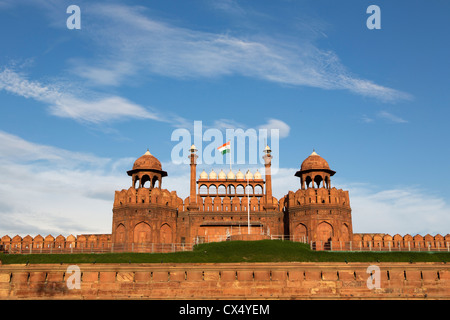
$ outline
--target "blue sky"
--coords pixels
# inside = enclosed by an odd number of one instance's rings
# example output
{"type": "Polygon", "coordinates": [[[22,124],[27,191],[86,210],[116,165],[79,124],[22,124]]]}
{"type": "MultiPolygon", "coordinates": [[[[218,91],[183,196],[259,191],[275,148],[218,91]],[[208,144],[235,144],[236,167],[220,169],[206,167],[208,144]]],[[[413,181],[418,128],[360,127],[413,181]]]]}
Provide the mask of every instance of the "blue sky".
{"type": "Polygon", "coordinates": [[[113,192],[131,185],[126,172],[147,148],[160,159],[169,175],[162,185],[185,198],[188,187],[188,167],[172,164],[171,151],[177,143],[170,139],[175,129],[192,129],[194,121],[201,121],[206,128],[278,128],[282,134],[279,144],[279,173],[274,178],[275,196],[279,197],[300,185],[294,173],[313,149],[325,158],[336,172],[333,185],[350,191],[354,232],[446,234],[450,231],[450,180],[448,139],[450,50],[448,16],[450,5],[447,1],[234,1],[72,1],[0,0],[0,105],[2,112],[0,119],[0,198],[1,234],[110,233],[113,192]],[[66,8],[74,3],[81,8],[81,30],[68,30],[66,8]],[[368,30],[366,8],[373,3],[381,8],[381,30],[368,30]]]}

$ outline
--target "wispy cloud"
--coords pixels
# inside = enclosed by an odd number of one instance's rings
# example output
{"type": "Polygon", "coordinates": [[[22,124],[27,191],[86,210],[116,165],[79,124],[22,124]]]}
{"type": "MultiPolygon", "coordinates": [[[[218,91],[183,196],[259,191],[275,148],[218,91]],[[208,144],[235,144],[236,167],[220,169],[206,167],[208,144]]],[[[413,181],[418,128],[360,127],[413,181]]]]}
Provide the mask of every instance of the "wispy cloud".
{"type": "MultiPolygon", "coordinates": [[[[135,76],[139,73],[154,74],[170,77],[185,79],[204,77],[211,78],[232,75],[239,75],[261,79],[286,85],[315,87],[330,90],[347,90],[360,95],[376,98],[385,101],[393,101],[412,98],[409,94],[377,84],[369,80],[361,79],[347,71],[334,52],[319,49],[310,40],[303,40],[298,43],[285,42],[266,36],[259,35],[242,37],[194,30],[175,26],[152,17],[150,10],[140,7],[104,3],[91,5],[87,18],[93,27],[83,33],[97,44],[102,53],[102,61],[77,61],[77,65],[73,69],[75,74],[99,83],[115,85],[126,82],[129,76],[135,76]],[[108,74],[108,81],[103,77],[108,74]]],[[[230,3],[221,2],[229,7],[230,3]]]]}
{"type": "Polygon", "coordinates": [[[267,123],[260,126],[259,125],[259,129],[267,129],[270,135],[270,130],[278,130],[278,134],[280,138],[285,138],[289,136],[290,131],[290,127],[288,124],[281,120],[277,119],[268,119],[267,123]]]}
{"type": "Polygon", "coordinates": [[[360,120],[365,123],[370,123],[374,121],[374,119],[365,114],[361,116],[360,120]]]}
{"type": "MultiPolygon", "coordinates": [[[[431,191],[417,186],[399,186],[395,188],[383,189],[377,186],[366,183],[352,182],[347,181],[343,182],[335,180],[332,184],[337,188],[349,191],[350,203],[352,210],[353,233],[388,233],[392,235],[398,234],[402,235],[409,234],[413,235],[418,234],[424,235],[428,233],[433,235],[437,234],[446,235],[450,227],[450,204],[443,198],[436,195],[431,191]]],[[[276,174],[272,176],[272,180],[274,196],[279,199],[290,191],[297,191],[300,187],[299,179],[293,175],[299,168],[279,168],[276,174]]]]}
{"type": "Polygon", "coordinates": [[[402,118],[387,111],[379,111],[379,112],[372,116],[370,116],[366,114],[361,115],[359,119],[360,122],[367,123],[374,123],[374,122],[382,120],[384,122],[399,124],[408,123],[408,120],[406,120],[402,118]]]}
{"type": "Polygon", "coordinates": [[[3,222],[0,227],[0,233],[12,236],[16,234],[61,234],[65,235],[90,232],[97,233],[110,233],[111,208],[115,190],[125,188],[129,185],[128,177],[124,172],[133,164],[133,159],[121,159],[115,160],[81,152],[76,152],[47,145],[31,142],[0,130],[0,169],[2,181],[0,188],[0,218],[3,222]]]}
{"type": "Polygon", "coordinates": [[[104,165],[110,161],[109,159],[101,159],[96,156],[90,154],[74,152],[45,145],[38,144],[27,141],[19,137],[0,130],[0,161],[17,162],[39,162],[41,166],[47,163],[56,164],[60,167],[66,167],[74,168],[79,164],[83,164],[83,166],[96,167],[104,165]]]}
{"type": "Polygon", "coordinates": [[[442,198],[423,188],[415,186],[405,186],[382,190],[368,184],[360,184],[352,183],[347,186],[350,191],[350,200],[352,208],[353,226],[355,232],[399,234],[402,235],[409,234],[413,235],[418,234],[424,235],[428,233],[434,235],[439,233],[442,235],[447,235],[450,225],[450,204],[442,198]]]}
{"type": "Polygon", "coordinates": [[[222,11],[228,14],[234,15],[241,16],[245,14],[245,10],[239,5],[237,1],[233,0],[218,0],[210,2],[211,6],[218,10],[222,11]]]}
{"type": "Polygon", "coordinates": [[[58,117],[69,118],[82,122],[97,123],[128,118],[132,118],[149,119],[162,121],[166,120],[156,113],[151,111],[120,96],[104,96],[87,98],[88,94],[84,94],[84,98],[79,98],[68,90],[56,83],[46,85],[36,81],[30,81],[25,76],[5,67],[0,73],[0,89],[26,98],[30,98],[46,104],[50,113],[58,117]]]}
{"type": "MultiPolygon", "coordinates": [[[[260,129],[264,129],[268,131],[269,136],[272,130],[278,130],[278,138],[285,138],[289,136],[290,130],[290,126],[285,122],[279,119],[269,118],[266,123],[257,126],[251,129],[259,130],[260,129]]],[[[245,130],[250,129],[249,126],[237,121],[230,119],[219,119],[213,122],[212,128],[216,128],[220,130],[233,129],[240,129],[245,130]]]]}
{"type": "Polygon", "coordinates": [[[378,114],[378,116],[382,118],[390,121],[396,123],[407,123],[408,121],[404,119],[389,112],[385,111],[380,111],[378,114]]]}

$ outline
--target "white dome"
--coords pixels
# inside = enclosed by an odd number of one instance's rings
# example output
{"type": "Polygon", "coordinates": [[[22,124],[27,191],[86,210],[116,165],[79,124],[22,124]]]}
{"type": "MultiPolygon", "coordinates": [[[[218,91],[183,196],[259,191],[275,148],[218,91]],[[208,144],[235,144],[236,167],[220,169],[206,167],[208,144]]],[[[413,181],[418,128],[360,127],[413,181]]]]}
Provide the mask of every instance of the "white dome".
{"type": "Polygon", "coordinates": [[[222,171],[224,170],[221,170],[218,176],[219,179],[221,180],[226,179],[226,174],[222,171]]]}
{"type": "Polygon", "coordinates": [[[239,168],[239,170],[236,174],[236,179],[244,179],[244,175],[240,170],[239,168]]]}
{"type": "Polygon", "coordinates": [[[200,175],[200,179],[208,179],[208,175],[205,171],[204,169],[200,175]]]}
{"type": "Polygon", "coordinates": [[[249,169],[245,175],[245,179],[249,179],[249,180],[253,179],[253,175],[250,171],[249,169]]]}
{"type": "Polygon", "coordinates": [[[209,179],[217,179],[217,175],[214,171],[213,168],[209,175],[209,179]]]}
{"type": "Polygon", "coordinates": [[[234,173],[230,170],[227,175],[227,179],[235,179],[235,177],[234,173]]]}
{"type": "Polygon", "coordinates": [[[257,170],[254,175],[254,179],[262,179],[262,177],[259,171],[257,170]]]}

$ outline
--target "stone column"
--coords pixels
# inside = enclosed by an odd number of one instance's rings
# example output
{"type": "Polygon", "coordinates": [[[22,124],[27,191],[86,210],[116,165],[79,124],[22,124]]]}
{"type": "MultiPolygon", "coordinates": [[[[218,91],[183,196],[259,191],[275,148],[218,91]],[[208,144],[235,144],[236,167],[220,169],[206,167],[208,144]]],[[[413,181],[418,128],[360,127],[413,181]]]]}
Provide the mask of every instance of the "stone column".
{"type": "Polygon", "coordinates": [[[197,150],[195,146],[193,144],[190,149],[190,156],[189,154],[190,162],[190,194],[188,210],[198,210],[199,208],[197,202],[196,181],[196,160],[198,156],[195,154],[197,150]]]}
{"type": "Polygon", "coordinates": [[[272,210],[274,209],[272,192],[271,173],[271,158],[272,160],[271,150],[269,146],[266,146],[265,150],[264,151],[265,155],[263,157],[265,165],[265,209],[268,210],[272,210]]]}

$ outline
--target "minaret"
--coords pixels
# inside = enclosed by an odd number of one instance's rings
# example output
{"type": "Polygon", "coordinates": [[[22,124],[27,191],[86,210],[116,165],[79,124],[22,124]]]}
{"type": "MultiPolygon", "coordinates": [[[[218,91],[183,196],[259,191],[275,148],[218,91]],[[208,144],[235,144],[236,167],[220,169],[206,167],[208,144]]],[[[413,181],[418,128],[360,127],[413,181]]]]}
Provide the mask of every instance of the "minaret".
{"type": "Polygon", "coordinates": [[[272,157],[271,152],[272,152],[269,146],[267,145],[263,152],[266,154],[263,157],[265,165],[265,209],[268,210],[272,210],[275,208],[273,204],[272,188],[271,177],[271,161],[272,157]]]}
{"type": "Polygon", "coordinates": [[[188,210],[198,210],[199,208],[197,203],[196,182],[196,160],[198,157],[196,154],[197,149],[196,148],[193,144],[189,150],[190,152],[189,159],[190,157],[190,194],[188,210]]]}

